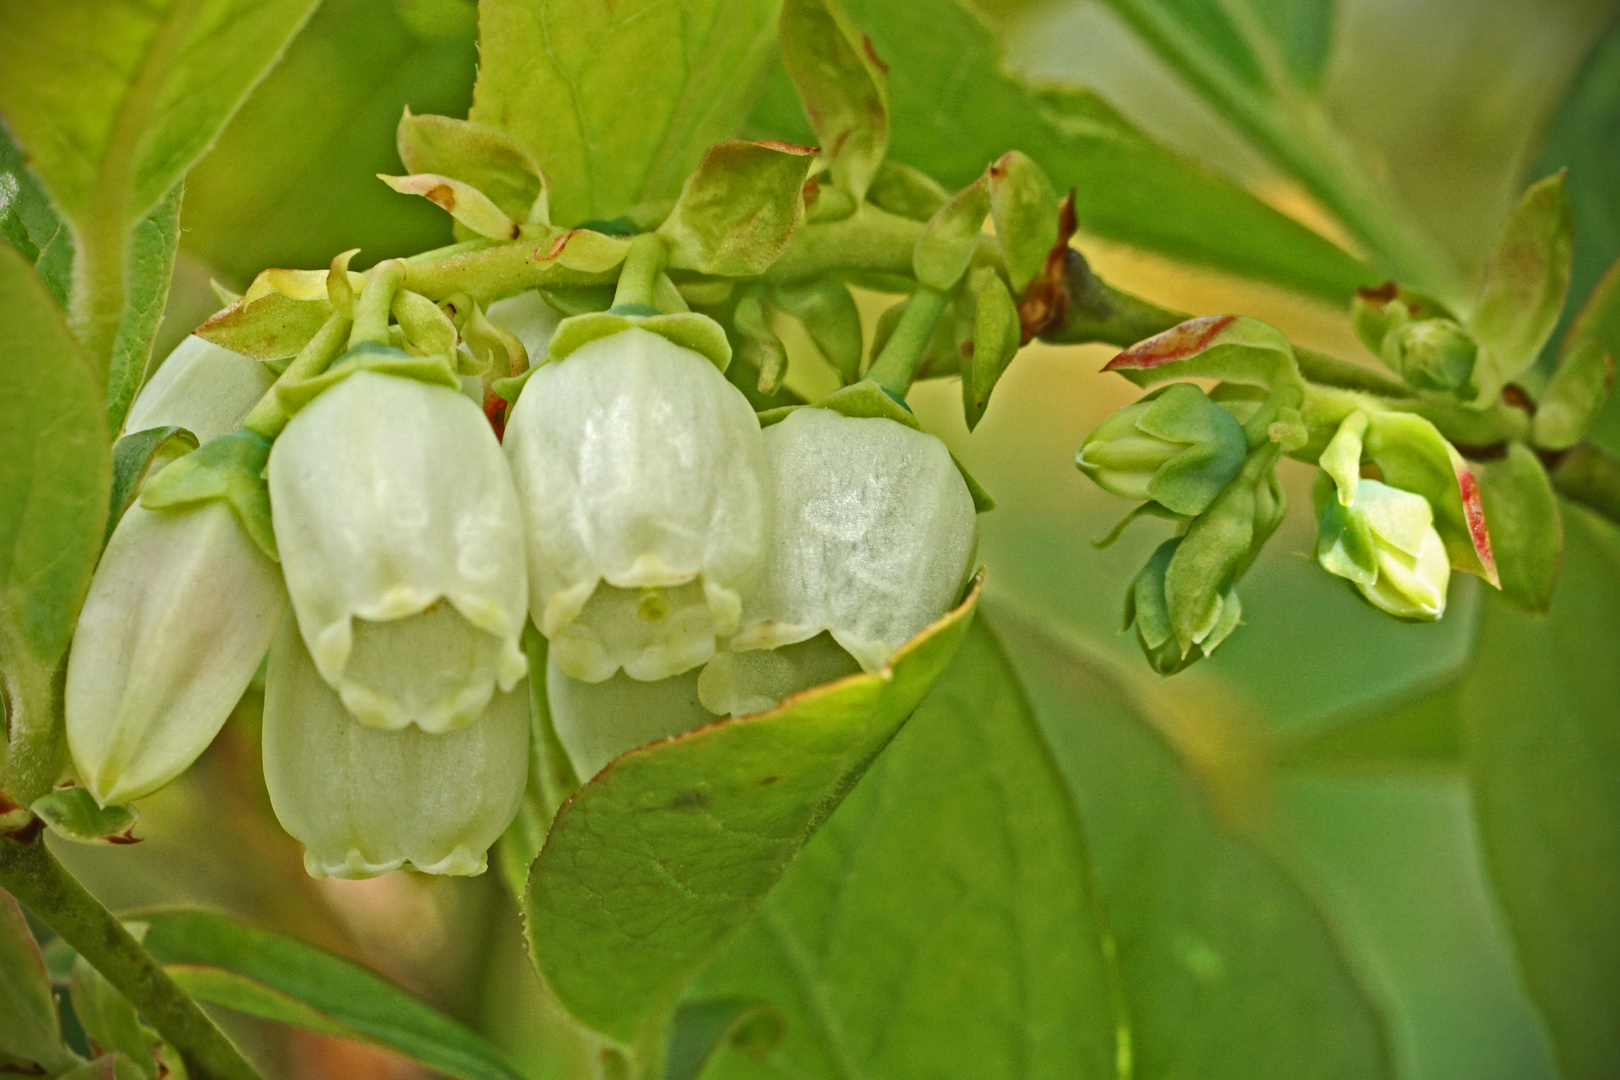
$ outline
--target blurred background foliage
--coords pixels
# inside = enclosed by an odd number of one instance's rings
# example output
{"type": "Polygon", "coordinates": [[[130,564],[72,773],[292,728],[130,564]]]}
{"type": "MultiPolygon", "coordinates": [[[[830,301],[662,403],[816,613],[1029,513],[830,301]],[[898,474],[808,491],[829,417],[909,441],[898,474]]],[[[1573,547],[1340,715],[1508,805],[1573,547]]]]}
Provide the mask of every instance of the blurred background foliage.
{"type": "MultiPolygon", "coordinates": [[[[1566,505],[1566,563],[1550,615],[1524,616],[1464,578],[1442,623],[1404,626],[1373,611],[1310,562],[1309,469],[1284,467],[1293,513],[1243,586],[1246,623],[1214,659],[1168,681],[1152,677],[1118,622],[1123,589],[1161,536],[1147,524],[1104,552],[1089,545],[1122,511],[1070,466],[1083,435],[1137,391],[1099,372],[1107,348],[1034,346],[1017,360],[971,439],[962,424],[956,382],[919,385],[912,402],[1001,505],[983,521],[982,561],[990,568],[986,616],[951,674],[693,993],[763,996],[786,1020],[785,1043],[762,1061],[727,1051],[711,1076],[875,1076],[1399,1077],[1403,1080],[1589,1080],[1620,1075],[1620,543],[1615,527],[1566,505]],[[1111,1015],[1072,1009],[1078,984],[1113,1002],[1111,1015]],[[1100,908],[1110,933],[1080,932],[1100,908]]],[[[1576,299],[1620,253],[1620,28],[1612,0],[1262,0],[1243,5],[1190,1],[986,0],[953,44],[876,40],[884,59],[903,71],[905,49],[933,57],[941,117],[896,107],[896,153],[959,183],[1026,132],[1063,184],[1096,176],[1060,162],[1074,129],[1043,133],[1028,116],[950,113],[951,102],[981,93],[996,56],[965,51],[996,40],[1006,69],[1048,90],[1086,85],[1151,137],[1353,251],[1362,243],[1334,225],[1300,175],[1257,147],[1253,93],[1212,105],[1195,72],[1229,68],[1241,90],[1246,53],[1222,47],[1222,20],[1239,8],[1272,29],[1289,85],[1318,103],[1458,279],[1475,279],[1500,221],[1525,182],[1567,165],[1576,214],[1576,299]],[[1175,11],[1217,45],[1203,70],[1166,61],[1119,12],[1175,11]]],[[[394,196],[373,174],[399,170],[392,134],[402,108],[464,116],[478,55],[469,0],[327,0],[187,182],[179,263],[159,355],[215,307],[209,279],[240,289],[263,266],[319,267],[345,247],[363,248],[358,265],[450,241],[448,220],[424,201],[394,196]]],[[[256,763],[256,700],[251,693],[199,768],[145,805],[138,848],[61,848],[62,857],[116,910],[186,899],[221,906],[368,962],[501,1042],[536,1077],[578,1076],[594,1053],[555,1021],[521,949],[515,909],[493,875],[467,882],[395,874],[370,882],[310,882],[270,814],[256,763]]],[[[1078,244],[1105,278],[1172,308],[1255,314],[1310,347],[1367,362],[1328,283],[1308,296],[1090,234],[1078,244]]],[[[281,1076],[409,1077],[416,1068],[374,1050],[237,1023],[232,1030],[281,1076]]],[[[906,0],[850,0],[855,21],[892,26],[906,0]]],[[[780,75],[770,75],[753,127],[781,125],[780,75]]],[[[1620,412],[1612,401],[1598,440],[1620,452],[1620,412]]],[[[814,371],[797,365],[789,381],[813,389],[814,371]]]]}

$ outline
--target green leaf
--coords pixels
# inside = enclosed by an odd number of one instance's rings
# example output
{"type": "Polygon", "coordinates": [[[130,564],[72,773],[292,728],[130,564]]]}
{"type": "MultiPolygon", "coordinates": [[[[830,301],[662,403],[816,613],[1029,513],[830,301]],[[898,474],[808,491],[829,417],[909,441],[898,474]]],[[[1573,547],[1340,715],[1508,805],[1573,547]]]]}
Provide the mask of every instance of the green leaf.
{"type": "Polygon", "coordinates": [[[1021,344],[1021,326],[1017,306],[1005,283],[989,268],[975,269],[970,276],[973,326],[970,353],[962,358],[962,379],[964,416],[970,432],[982,418],[995,386],[1017,353],[1021,344]]]}
{"type": "MultiPolygon", "coordinates": [[[[1087,233],[1270,281],[1344,303],[1358,285],[1377,283],[1373,273],[1338,247],[1235,186],[1154,144],[1093,93],[1080,90],[1041,94],[1004,72],[994,37],[978,15],[960,0],[847,0],[852,21],[869,36],[878,56],[889,65],[892,125],[890,157],[919,168],[953,190],[967,184],[1008,149],[1019,148],[1040,166],[1058,190],[1075,188],[1078,223],[1087,233]]],[[[792,85],[782,76],[770,82],[750,122],[750,131],[789,139],[809,138],[792,85]]]]}
{"type": "Polygon", "coordinates": [[[835,0],[784,0],[780,19],[782,59],[830,165],[831,179],[859,202],[867,191],[887,151],[889,139],[888,89],[885,70],[835,0]]]}
{"type": "Polygon", "coordinates": [[[242,924],[222,914],[198,910],[174,910],[143,915],[148,927],[143,946],[200,1000],[255,1015],[383,1046],[448,1075],[469,1080],[519,1080],[519,1075],[479,1036],[373,972],[296,939],[242,924]]]}
{"type": "Polygon", "coordinates": [[[8,692],[10,744],[0,786],[24,806],[50,789],[59,775],[63,745],[52,705],[51,674],[65,652],[101,546],[110,493],[110,445],[100,394],[90,367],[46,287],[28,262],[7,244],[0,244],[0,669],[8,692]]]}
{"type": "Polygon", "coordinates": [[[1570,203],[1561,172],[1530,187],[1506,222],[1493,251],[1477,307],[1468,325],[1480,348],[1473,376],[1483,402],[1493,401],[1502,388],[1531,366],[1550,336],[1562,310],[1570,281],[1573,229],[1570,203]]]}
{"type": "Polygon", "coordinates": [[[126,306],[118,330],[108,371],[106,394],[108,429],[119,432],[131,403],[145,380],[154,341],[166,306],[178,243],[183,184],[177,183],[135,226],[129,240],[126,306]]]}
{"type": "Polygon", "coordinates": [[[1485,463],[1479,478],[1479,488],[1503,595],[1526,611],[1545,612],[1551,602],[1563,547],[1563,531],[1560,506],[1546,472],[1534,451],[1521,442],[1512,442],[1505,458],[1485,463]]]}
{"type": "Polygon", "coordinates": [[[36,1064],[52,1071],[69,1068],[75,1059],[63,1044],[56,1005],[40,950],[17,903],[8,893],[0,892],[0,971],[5,973],[0,979],[0,1066],[12,1060],[24,1068],[36,1064]]]}
{"type": "Polygon", "coordinates": [[[1215,314],[1191,319],[1126,349],[1110,360],[1103,370],[1116,372],[1139,386],[1148,387],[1173,378],[1209,378],[1276,391],[1283,390],[1301,391],[1304,383],[1288,339],[1269,325],[1247,317],[1215,314]]]}
{"type": "Polygon", "coordinates": [[[1574,433],[1589,434],[1609,451],[1620,450],[1620,407],[1607,405],[1612,382],[1614,357],[1620,354],[1620,259],[1616,260],[1591,292],[1568,330],[1553,377],[1542,397],[1532,429],[1538,444],[1556,448],[1574,433]]]}
{"type": "Polygon", "coordinates": [[[837,372],[841,383],[848,386],[859,379],[863,347],[862,326],[856,302],[844,283],[834,278],[820,278],[790,286],[777,286],[772,291],[772,298],[777,306],[800,322],[819,352],[837,372]]]}
{"type": "Polygon", "coordinates": [[[937,1077],[1111,1077],[1131,1053],[1106,929],[1099,919],[1081,825],[1005,652],[990,628],[973,626],[944,675],[909,723],[787,873],[749,925],[700,978],[692,994],[767,999],[784,1015],[786,1037],[760,1070],[734,1054],[722,1054],[711,1073],[719,1080],[767,1075],[915,1080],[937,1077]]]}
{"type": "MultiPolygon", "coordinates": [[[[1596,41],[1543,134],[1539,159],[1529,175],[1542,178],[1567,168],[1567,185],[1574,225],[1573,262],[1569,293],[1573,302],[1565,308],[1555,340],[1567,331],[1579,310],[1620,254],[1620,163],[1610,149],[1620,135],[1620,22],[1614,22],[1596,41]]],[[[1543,354],[1544,363],[1553,360],[1549,350],[1543,354]]]]}
{"type": "MultiPolygon", "coordinates": [[[[139,324],[155,317],[139,277],[127,287],[127,271],[149,263],[142,239],[131,243],[129,229],[175,190],[311,12],[316,0],[178,0],[138,6],[103,0],[60,6],[3,0],[0,16],[8,31],[0,43],[0,110],[62,215],[75,230],[76,260],[72,306],[90,358],[104,375],[116,355],[124,366],[135,353],[143,364],[150,336],[139,324]],[[127,307],[138,313],[132,338],[121,329],[127,307]]],[[[111,375],[110,412],[119,420],[133,390],[125,375],[111,375]]]]}
{"type": "Polygon", "coordinates": [[[776,39],[775,4],[769,0],[698,0],[677,5],[656,0],[485,0],[478,11],[481,48],[479,75],[469,119],[505,131],[537,161],[550,179],[552,219],[563,225],[617,218],[638,203],[673,198],[708,146],[735,134],[753,101],[753,87],[776,39]]]}
{"type": "Polygon", "coordinates": [[[577,1019],[624,1043],[657,1037],[656,1029],[686,982],[753,912],[818,826],[842,799],[932,686],[960,642],[977,602],[976,590],[962,606],[902,649],[883,672],[857,675],[792,699],[774,711],[720,722],[690,734],[628,753],[606,768],[563,805],[529,879],[526,912],[531,953],[551,989],[577,1019]]]}
{"type": "Polygon", "coordinates": [[[547,221],[544,178],[531,157],[506,134],[483,125],[443,116],[413,115],[407,107],[399,123],[396,140],[400,158],[409,172],[439,174],[467,183],[493,201],[511,219],[520,223],[547,221]]]}
{"type": "Polygon", "coordinates": [[[134,806],[122,805],[99,806],[86,788],[74,786],[53,791],[35,800],[29,807],[53,832],[65,839],[83,843],[107,842],[117,844],[135,843],[131,831],[140,816],[134,806]]]}
{"type": "Polygon", "coordinates": [[[441,9],[465,8],[465,26],[416,26],[405,17],[414,5],[363,0],[326,0],[222,134],[214,149],[187,177],[183,246],[239,287],[266,266],[326,267],[334,252],[360,246],[367,260],[407,255],[449,243],[452,230],[443,213],[425,202],[396,195],[375,178],[377,173],[399,171],[395,133],[406,105],[419,112],[462,116],[468,107],[477,57],[470,0],[446,0],[441,9]]]}
{"type": "Polygon", "coordinates": [[[0,235],[32,263],[58,304],[66,308],[71,283],[73,246],[72,234],[62,223],[48,195],[28,167],[24,156],[4,126],[0,123],[0,235]]]}
{"type": "Polygon", "coordinates": [[[920,284],[943,292],[953,289],[966,271],[986,219],[990,212],[990,187],[991,167],[987,167],[977,178],[957,192],[928,221],[917,241],[913,256],[913,271],[920,284]]]}
{"type": "Polygon", "coordinates": [[[756,276],[763,273],[786,247],[804,216],[803,186],[814,157],[814,150],[783,143],[754,143],[734,140],[713,145],[685,182],[675,206],[657,232],[669,243],[669,266],[723,276],[756,276]]]}
{"type": "Polygon", "coordinates": [[[1374,1080],[1394,1075],[1380,1018],[1348,968],[1320,911],[1245,832],[1223,792],[1242,797],[1233,777],[1242,775],[1241,732],[1219,711],[1170,711],[1094,656],[999,607],[993,613],[1084,824],[1101,906],[1115,939],[1131,1033],[1132,1074],[1142,1080],[1252,1080],[1263,1077],[1374,1080]]]}
{"type": "Polygon", "coordinates": [[[497,866],[516,903],[522,904],[530,868],[541,850],[552,821],[562,802],[580,786],[572,762],[557,736],[552,720],[546,686],[548,642],[530,622],[525,628],[524,645],[529,664],[530,724],[530,770],[519,812],[498,843],[495,854],[497,866]]]}
{"type": "Polygon", "coordinates": [[[1620,1029],[1614,1022],[1620,991],[1620,878],[1620,729],[1615,723],[1615,702],[1620,700],[1620,667],[1612,661],[1620,647],[1620,539],[1608,524],[1571,510],[1567,522],[1564,573],[1547,616],[1527,615],[1487,595],[1474,668],[1463,692],[1468,767],[1487,863],[1515,942],[1526,985],[1551,1032],[1557,1058],[1567,1080],[1610,1078],[1620,1057],[1620,1029]]]}
{"type": "MultiPolygon", "coordinates": [[[[74,960],[69,982],[73,1011],[89,1042],[97,1053],[123,1055],[131,1066],[147,1077],[155,1077],[158,1071],[155,1049],[161,1042],[160,1037],[142,1023],[134,1007],[94,968],[81,955],[74,960]]],[[[138,923],[127,927],[139,941],[143,929],[138,923]]]]}
{"type": "Polygon", "coordinates": [[[1144,42],[1278,166],[1301,182],[1372,254],[1390,275],[1435,293],[1455,293],[1460,283],[1455,272],[1370,166],[1354,153],[1351,137],[1339,130],[1321,98],[1334,29],[1335,0],[1179,0],[1108,0],[1144,42]]]}
{"type": "Polygon", "coordinates": [[[728,1045],[756,1060],[761,1059],[780,1042],[784,1033],[783,1018],[767,1003],[739,998],[716,998],[683,1003],[673,1014],[663,1073],[664,1080],[698,1080],[715,1054],[728,1045]]]}
{"type": "Polygon", "coordinates": [[[1059,199],[1044,171],[1022,152],[1015,150],[1004,155],[992,166],[990,174],[991,210],[997,235],[1002,244],[1013,292],[1020,297],[1044,265],[1059,237],[1059,199]]]}

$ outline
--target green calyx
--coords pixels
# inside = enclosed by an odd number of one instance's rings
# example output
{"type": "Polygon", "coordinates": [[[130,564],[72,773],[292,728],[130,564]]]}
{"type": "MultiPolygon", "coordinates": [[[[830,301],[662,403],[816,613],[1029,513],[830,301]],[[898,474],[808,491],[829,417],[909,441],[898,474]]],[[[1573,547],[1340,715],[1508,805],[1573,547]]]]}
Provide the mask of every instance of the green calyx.
{"type": "Polygon", "coordinates": [[[1124,629],[1135,627],[1140,647],[1154,670],[1162,675],[1176,674],[1213,653],[1236,628],[1241,619],[1242,606],[1234,585],[1229,585],[1214,598],[1215,615],[1201,636],[1185,649],[1179,644],[1174,630],[1167,588],[1168,573],[1183,539],[1177,537],[1166,541],[1158,547],[1127,590],[1124,611],[1124,629]]]}
{"type": "Polygon", "coordinates": [[[224,501],[232,508],[249,536],[272,561],[280,561],[271,520],[271,510],[267,484],[263,476],[273,440],[251,431],[244,430],[213,439],[197,450],[169,464],[144,485],[140,498],[141,505],[150,510],[191,508],[213,500],[224,501]]]}
{"type": "Polygon", "coordinates": [[[327,370],[311,377],[288,379],[275,387],[278,402],[289,416],[294,415],[325,391],[358,371],[370,371],[382,374],[414,379],[428,384],[454,389],[460,389],[460,382],[448,356],[444,354],[416,356],[391,346],[366,342],[357,345],[342,356],[327,370]]]}
{"type": "Polygon", "coordinates": [[[1075,465],[1102,488],[1122,497],[1153,500],[1174,513],[1191,516],[1202,513],[1242,469],[1249,449],[1243,427],[1234,416],[1191,383],[1177,383],[1105,420],[1080,447],[1075,465]]]}
{"type": "Polygon", "coordinates": [[[657,313],[656,308],[623,305],[607,311],[581,314],[562,320],[551,340],[547,355],[520,375],[496,380],[492,385],[494,392],[507,402],[515,402],[530,376],[541,364],[562,361],[583,346],[632,328],[638,328],[658,335],[681,347],[702,354],[723,372],[730,364],[732,350],[724,329],[709,316],[693,312],[657,313]]]}

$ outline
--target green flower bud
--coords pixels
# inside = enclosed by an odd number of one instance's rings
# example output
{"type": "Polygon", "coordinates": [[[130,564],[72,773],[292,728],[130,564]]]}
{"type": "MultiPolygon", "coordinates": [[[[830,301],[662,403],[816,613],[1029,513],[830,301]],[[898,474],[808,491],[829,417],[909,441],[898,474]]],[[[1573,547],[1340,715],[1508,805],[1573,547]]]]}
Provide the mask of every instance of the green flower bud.
{"type": "Polygon", "coordinates": [[[134,400],[127,415],[124,430],[134,432],[175,425],[192,432],[201,444],[236,430],[251,409],[274,382],[274,375],[262,363],[195,336],[189,336],[169,354],[134,400]]]}
{"type": "Polygon", "coordinates": [[[621,669],[634,679],[658,680],[689,670],[713,656],[716,636],[734,633],[742,607],[742,591],[751,586],[762,565],[770,508],[764,442],[748,401],[707,356],[645,329],[631,327],[588,342],[534,370],[510,415],[504,444],[522,507],[529,572],[530,608],[560,671],[585,682],[602,682],[621,669]]]}
{"type": "Polygon", "coordinates": [[[1348,504],[1342,498],[1343,487],[1335,489],[1325,473],[1318,481],[1316,496],[1321,508],[1316,558],[1326,570],[1351,582],[1371,604],[1392,615],[1411,620],[1434,621],[1443,615],[1451,569],[1443,542],[1433,523],[1432,507],[1422,496],[1367,479],[1360,479],[1348,504]]]}
{"type": "Polygon", "coordinates": [[[1461,325],[1450,319],[1434,318],[1410,323],[1393,331],[1384,339],[1381,355],[1384,361],[1413,387],[1440,392],[1453,392],[1465,386],[1472,375],[1478,348],[1474,340],[1461,325]]]}
{"type": "Polygon", "coordinates": [[[313,877],[366,878],[408,865],[424,873],[473,876],[486,870],[488,849],[512,821],[521,802],[528,774],[528,687],[522,678],[510,691],[496,695],[481,716],[451,732],[436,735],[413,727],[391,732],[356,721],[316,669],[293,619],[287,618],[271,649],[266,686],[263,732],[264,773],[273,809],[285,830],[306,846],[305,867],[313,877]]]}
{"type": "Polygon", "coordinates": [[[70,651],[65,692],[66,731],[71,754],[82,783],[102,806],[147,796],[181,774],[212,741],[257,670],[287,603],[278,568],[247,533],[229,503],[218,499],[184,508],[155,510],[132,505],[113,532],[92,582],[70,651]]]}
{"type": "Polygon", "coordinates": [[[1185,652],[1176,641],[1166,589],[1166,576],[1172,560],[1183,539],[1178,537],[1166,541],[1158,547],[1127,590],[1124,612],[1124,630],[1135,626],[1142,651],[1155,671],[1163,675],[1176,674],[1209,655],[1235,630],[1241,619],[1242,607],[1235,587],[1230,585],[1216,597],[1214,616],[1185,652]]]}
{"type": "Polygon", "coordinates": [[[1124,408],[1100,424],[1082,444],[1076,456],[1076,466],[1102,488],[1121,497],[1153,501],[1178,514],[1192,516],[1203,512],[1242,469],[1247,455],[1247,442],[1240,422],[1191,383],[1177,383],[1150,398],[1124,408]]]}
{"type": "Polygon", "coordinates": [[[736,651],[777,647],[807,640],[825,631],[868,672],[882,668],[898,647],[948,611],[969,575],[978,537],[973,495],[941,440],[885,417],[849,417],[823,408],[802,408],[764,431],[776,508],[767,566],[758,591],[749,595],[739,631],[730,646],[736,651]]]}
{"type": "Polygon", "coordinates": [[[699,728],[719,718],[699,702],[697,669],[656,681],[637,680],[621,672],[595,683],[572,679],[551,659],[547,673],[547,698],[554,730],[581,780],[588,780],[626,751],[699,728]]]}
{"type": "Polygon", "coordinates": [[[469,723],[483,712],[497,689],[510,692],[528,666],[520,646],[528,598],[517,497],[499,445],[480,409],[455,389],[360,369],[323,392],[294,416],[270,453],[268,475],[275,531],[294,611],[317,668],[358,720],[390,730],[413,725],[438,734],[469,723]]]}

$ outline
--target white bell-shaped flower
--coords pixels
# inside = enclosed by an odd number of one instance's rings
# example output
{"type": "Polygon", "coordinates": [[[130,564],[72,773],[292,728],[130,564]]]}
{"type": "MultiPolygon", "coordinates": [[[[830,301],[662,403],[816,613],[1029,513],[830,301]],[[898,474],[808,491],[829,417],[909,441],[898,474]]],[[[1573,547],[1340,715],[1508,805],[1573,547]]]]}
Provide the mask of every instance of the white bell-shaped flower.
{"type": "Polygon", "coordinates": [[[553,660],[548,662],[547,695],[553,727],[581,781],[588,780],[625,751],[699,728],[720,719],[704,707],[698,696],[698,669],[656,681],[636,680],[622,673],[592,684],[568,677],[553,660]]]}
{"type": "Polygon", "coordinates": [[[154,510],[132,505],[116,527],[92,581],[70,652],[65,693],[66,729],[70,751],[82,783],[101,804],[122,803],[152,793],[182,773],[213,740],[256,672],[287,604],[279,569],[247,535],[231,506],[217,499],[194,507],[154,510]]]}
{"type": "Polygon", "coordinates": [[[776,648],[720,653],[703,669],[698,688],[702,704],[714,712],[736,716],[756,714],[773,708],[795,694],[862,672],[860,664],[826,632],[803,641],[776,648]]]}
{"type": "Polygon", "coordinates": [[[505,445],[523,507],[528,557],[531,610],[559,669],[575,679],[598,683],[621,669],[637,680],[656,680],[688,670],[713,656],[716,636],[734,632],[746,591],[761,567],[769,515],[764,446],[756,417],[745,398],[705,356],[637,327],[589,343],[533,371],[507,423],[505,445]]]}
{"type": "Polygon", "coordinates": [[[488,306],[485,315],[493,325],[517,337],[522,342],[532,364],[546,358],[549,343],[562,318],[561,313],[547,303],[537,290],[530,290],[494,302],[488,306]]]}
{"type": "Polygon", "coordinates": [[[765,431],[777,513],[766,570],[731,647],[736,651],[792,645],[825,631],[868,672],[883,667],[896,648],[945,614],[970,573],[977,540],[976,511],[971,493],[944,444],[935,437],[885,418],[852,418],[821,408],[802,408],[765,431]]]}
{"type": "Polygon", "coordinates": [[[432,734],[413,728],[388,732],[356,721],[316,670],[293,621],[289,617],[271,649],[264,706],[263,765],[272,807],[284,829],[306,846],[305,867],[315,877],[366,878],[409,865],[424,873],[473,876],[486,870],[488,849],[515,817],[527,782],[529,729],[527,679],[495,697],[480,717],[450,733],[432,734]]]}
{"type": "Polygon", "coordinates": [[[527,608],[522,532],[515,491],[500,447],[479,408],[457,391],[401,377],[360,370],[326,391],[293,417],[271,451],[268,472],[275,531],[294,611],[317,668],[358,720],[395,730],[413,723],[428,732],[447,732],[482,714],[497,687],[508,692],[527,671],[520,640],[527,608]]]}
{"type": "Polygon", "coordinates": [[[173,425],[190,430],[201,444],[236,430],[251,409],[274,382],[274,375],[262,363],[193,335],[181,342],[165,359],[135,399],[128,412],[124,428],[129,433],[173,425]]]}

